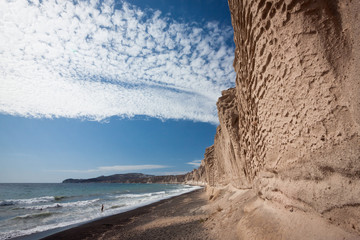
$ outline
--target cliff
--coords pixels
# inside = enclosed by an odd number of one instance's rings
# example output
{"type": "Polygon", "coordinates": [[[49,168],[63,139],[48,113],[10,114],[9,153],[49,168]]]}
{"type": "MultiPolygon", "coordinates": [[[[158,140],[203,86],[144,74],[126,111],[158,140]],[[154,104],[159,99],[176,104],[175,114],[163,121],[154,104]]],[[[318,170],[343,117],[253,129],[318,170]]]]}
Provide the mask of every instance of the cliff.
{"type": "Polygon", "coordinates": [[[352,0],[228,0],[234,30],[235,56],[233,65],[237,75],[235,88],[224,91],[217,104],[220,124],[217,130],[213,146],[206,149],[205,157],[200,168],[188,177],[195,176],[197,181],[205,181],[212,199],[220,195],[218,204],[225,204],[225,199],[238,208],[222,212],[223,217],[231,218],[236,212],[241,212],[236,221],[236,234],[242,239],[343,239],[360,238],[360,57],[360,26],[359,22],[360,2],[352,0]],[[230,196],[240,191],[244,191],[235,196],[230,196]],[[228,193],[224,194],[225,185],[228,193]]]}

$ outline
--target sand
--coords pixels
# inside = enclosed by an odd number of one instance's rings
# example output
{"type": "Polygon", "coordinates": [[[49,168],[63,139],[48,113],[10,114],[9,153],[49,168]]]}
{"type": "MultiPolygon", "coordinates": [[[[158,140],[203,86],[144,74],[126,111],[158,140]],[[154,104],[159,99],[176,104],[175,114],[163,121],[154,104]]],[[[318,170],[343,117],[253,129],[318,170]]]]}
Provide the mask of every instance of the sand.
{"type": "Polygon", "coordinates": [[[45,240],[64,239],[68,240],[77,239],[124,239],[128,240],[169,239],[224,239],[228,240],[245,239],[325,239],[343,239],[348,240],[359,239],[357,235],[346,231],[337,224],[325,219],[320,215],[289,205],[285,206],[260,198],[254,189],[238,189],[229,185],[222,188],[213,188],[209,187],[168,199],[127,212],[107,217],[66,230],[44,238],[45,240]]]}
{"type": "Polygon", "coordinates": [[[168,199],[127,212],[111,216],[69,229],[44,238],[43,239],[49,240],[68,239],[66,240],[77,239],[134,239],[138,240],[145,239],[211,239],[208,229],[205,228],[204,223],[208,217],[208,213],[204,207],[207,203],[207,197],[203,189],[168,199]]]}

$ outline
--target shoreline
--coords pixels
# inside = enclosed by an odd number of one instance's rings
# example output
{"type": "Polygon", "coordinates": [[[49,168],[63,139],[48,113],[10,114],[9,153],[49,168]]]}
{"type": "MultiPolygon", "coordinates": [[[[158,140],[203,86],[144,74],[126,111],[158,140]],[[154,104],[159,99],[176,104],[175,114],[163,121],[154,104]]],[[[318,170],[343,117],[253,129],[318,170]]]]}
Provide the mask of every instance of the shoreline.
{"type": "MultiPolygon", "coordinates": [[[[187,210],[192,210],[189,208],[199,208],[206,204],[205,190],[204,188],[165,199],[121,213],[104,217],[90,221],[55,229],[19,237],[12,239],[21,240],[25,240],[42,239],[46,240],[57,239],[104,239],[99,236],[109,235],[106,239],[123,234],[128,235],[134,234],[132,230],[136,224],[137,225],[142,226],[145,220],[146,224],[153,222],[153,217],[158,215],[161,213],[168,218],[174,218],[174,216],[178,214],[178,211],[182,211],[184,215],[178,219],[173,219],[177,223],[182,220],[186,221],[192,218],[194,218],[194,214],[190,216],[187,210]],[[188,219],[186,220],[186,215],[189,215],[188,219]],[[173,211],[177,209],[179,210],[174,212],[173,211]],[[133,219],[139,219],[136,221],[133,219]]],[[[135,234],[139,235],[135,239],[142,239],[138,237],[141,232],[142,231],[136,231],[135,234]]],[[[158,233],[154,236],[161,238],[161,234],[158,233]]],[[[157,230],[150,227],[147,231],[157,230]]],[[[188,226],[187,230],[194,227],[188,226]]],[[[194,233],[195,229],[191,229],[194,233]]]]}

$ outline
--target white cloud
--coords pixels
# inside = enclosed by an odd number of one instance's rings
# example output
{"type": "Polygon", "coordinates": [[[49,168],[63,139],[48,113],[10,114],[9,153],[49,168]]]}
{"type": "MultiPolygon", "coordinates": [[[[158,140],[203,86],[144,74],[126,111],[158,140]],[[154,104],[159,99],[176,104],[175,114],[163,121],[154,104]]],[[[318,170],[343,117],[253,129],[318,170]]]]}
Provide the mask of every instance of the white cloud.
{"type": "Polygon", "coordinates": [[[101,166],[95,169],[75,170],[55,170],[56,172],[60,172],[79,173],[84,173],[103,172],[110,172],[114,171],[121,172],[125,172],[134,171],[145,170],[158,169],[167,168],[170,166],[160,165],[118,165],[114,166],[101,166]]]}
{"type": "Polygon", "coordinates": [[[173,171],[171,172],[160,172],[152,173],[155,175],[183,175],[188,173],[188,171],[173,171]]]}
{"type": "Polygon", "coordinates": [[[161,11],[143,10],[125,2],[120,9],[114,9],[113,1],[106,1],[100,4],[101,11],[97,10],[98,1],[85,2],[81,1],[77,4],[67,1],[50,0],[32,4],[27,1],[6,1],[0,1],[0,80],[0,113],[32,117],[54,117],[85,118],[93,120],[102,120],[112,116],[131,117],[135,115],[144,115],[165,119],[186,119],[213,123],[217,123],[217,111],[215,103],[222,90],[232,86],[235,78],[232,66],[234,48],[227,46],[225,41],[232,38],[231,28],[227,27],[222,28],[215,22],[202,25],[193,23],[189,24],[177,22],[161,15],[161,11]]]}
{"type": "Polygon", "coordinates": [[[194,160],[190,162],[187,162],[187,164],[192,165],[196,167],[199,167],[201,165],[201,161],[203,160],[194,160]]]}
{"type": "Polygon", "coordinates": [[[108,166],[98,167],[99,171],[126,171],[143,170],[158,169],[162,168],[166,168],[169,166],[161,165],[118,165],[116,166],[108,166]]]}

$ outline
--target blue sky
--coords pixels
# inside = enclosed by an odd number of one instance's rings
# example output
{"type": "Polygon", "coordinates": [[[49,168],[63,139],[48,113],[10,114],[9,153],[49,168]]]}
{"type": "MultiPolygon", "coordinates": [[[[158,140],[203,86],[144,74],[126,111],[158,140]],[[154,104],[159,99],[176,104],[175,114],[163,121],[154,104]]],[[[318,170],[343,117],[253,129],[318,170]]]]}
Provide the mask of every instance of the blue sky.
{"type": "Polygon", "coordinates": [[[233,35],[227,1],[217,0],[184,0],[170,1],[166,0],[92,1],[22,1],[0,1],[0,42],[5,43],[0,45],[0,182],[58,182],[68,177],[83,178],[127,172],[140,172],[161,175],[191,171],[202,158],[206,147],[212,144],[218,122],[216,104],[221,91],[234,85],[235,75],[232,66],[234,50],[233,35]]]}

